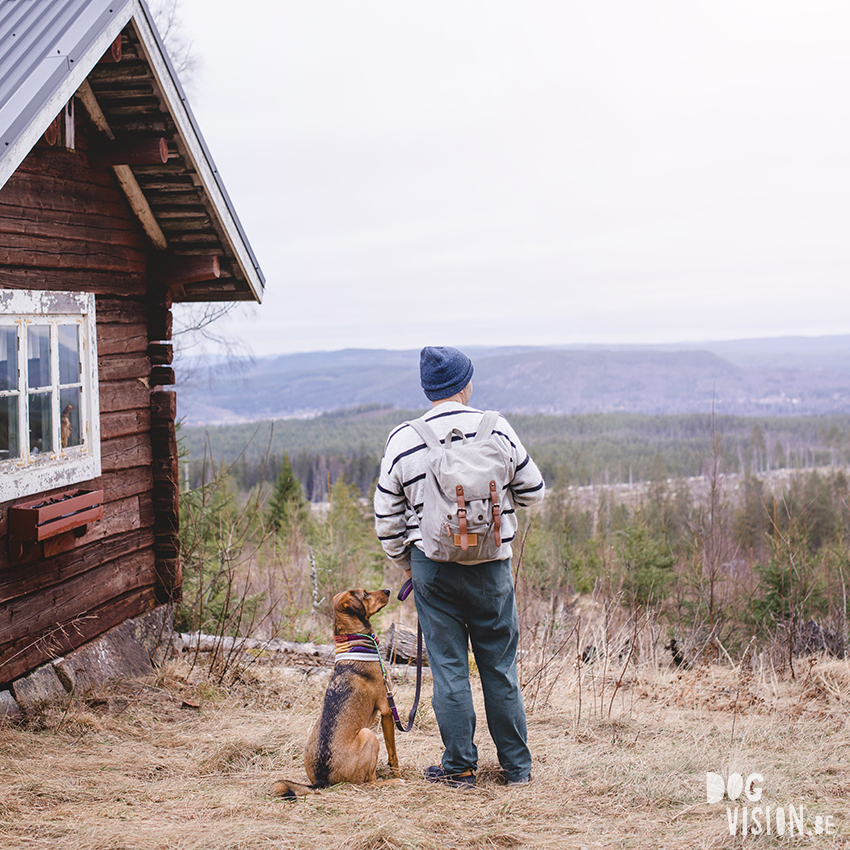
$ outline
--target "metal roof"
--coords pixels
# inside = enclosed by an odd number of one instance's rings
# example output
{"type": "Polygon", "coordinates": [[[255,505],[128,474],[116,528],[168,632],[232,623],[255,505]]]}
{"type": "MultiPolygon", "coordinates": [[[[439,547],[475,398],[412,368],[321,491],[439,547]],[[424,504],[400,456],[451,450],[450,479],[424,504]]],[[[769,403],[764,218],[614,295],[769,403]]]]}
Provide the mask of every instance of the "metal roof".
{"type": "Polygon", "coordinates": [[[101,124],[116,136],[159,134],[168,140],[169,160],[164,166],[132,166],[132,173],[163,234],[168,250],[177,256],[214,254],[220,257],[222,279],[185,287],[185,300],[262,300],[265,280],[144,0],[0,0],[0,189],[5,184],[68,100],[85,84],[93,91],[101,124]],[[124,58],[118,64],[100,62],[118,36],[123,36],[124,58]]]}

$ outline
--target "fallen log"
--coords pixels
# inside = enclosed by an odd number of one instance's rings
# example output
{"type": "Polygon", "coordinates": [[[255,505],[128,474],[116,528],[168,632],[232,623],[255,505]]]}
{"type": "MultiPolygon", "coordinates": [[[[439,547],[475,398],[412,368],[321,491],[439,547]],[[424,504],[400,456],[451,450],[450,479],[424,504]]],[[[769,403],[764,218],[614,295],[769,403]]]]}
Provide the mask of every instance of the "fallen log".
{"type": "MultiPolygon", "coordinates": [[[[392,623],[383,639],[382,655],[386,660],[396,664],[415,665],[417,650],[417,633],[398,623],[392,623]]],[[[422,660],[423,667],[428,665],[426,648],[423,641],[422,660]]]]}
{"type": "Polygon", "coordinates": [[[253,638],[209,635],[201,633],[185,633],[181,635],[184,641],[184,651],[189,652],[193,651],[210,652],[218,650],[231,651],[271,652],[296,654],[315,658],[329,662],[333,660],[334,652],[334,646],[320,644],[288,642],[275,638],[265,640],[253,638]]]}
{"type": "MultiPolygon", "coordinates": [[[[333,664],[335,652],[333,645],[290,642],[275,638],[267,639],[210,635],[202,633],[182,633],[183,652],[248,652],[257,655],[263,653],[279,653],[285,655],[295,655],[305,660],[309,659],[318,664],[333,664]]],[[[416,662],[417,633],[400,624],[392,623],[380,643],[381,656],[390,664],[408,666],[413,666],[416,662]]],[[[428,666],[427,654],[423,643],[423,666],[428,666]]]]}

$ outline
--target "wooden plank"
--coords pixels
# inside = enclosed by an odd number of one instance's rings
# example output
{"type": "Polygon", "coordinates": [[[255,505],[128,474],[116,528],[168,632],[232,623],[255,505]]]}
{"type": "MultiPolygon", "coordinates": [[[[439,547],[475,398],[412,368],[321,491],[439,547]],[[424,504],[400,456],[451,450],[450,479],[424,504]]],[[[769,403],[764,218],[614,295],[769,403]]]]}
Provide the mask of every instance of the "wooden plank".
{"type": "MultiPolygon", "coordinates": [[[[31,289],[93,292],[97,295],[110,294],[142,295],[148,290],[145,275],[104,272],[96,270],[52,269],[6,266],[1,268],[2,274],[2,287],[12,289],[31,289]]],[[[146,330],[143,338],[147,340],[146,330]]]]}
{"type": "Polygon", "coordinates": [[[155,568],[158,580],[155,590],[158,602],[161,604],[178,602],[182,597],[182,563],[180,557],[170,558],[164,558],[156,557],[155,568]]]}
{"type": "Polygon", "coordinates": [[[115,245],[91,244],[69,239],[46,239],[14,235],[5,235],[0,246],[0,265],[31,266],[42,268],[66,268],[137,273],[146,271],[146,259],[143,253],[130,247],[115,245]]]}
{"type": "Polygon", "coordinates": [[[164,365],[156,365],[151,367],[150,374],[150,382],[151,386],[161,386],[174,385],[176,382],[174,367],[164,365]]]}
{"type": "Polygon", "coordinates": [[[151,493],[143,493],[105,504],[103,519],[92,526],[83,541],[86,545],[133,532],[152,529],[154,524],[154,514],[151,493]]]}
{"type": "Polygon", "coordinates": [[[100,564],[59,584],[49,586],[29,595],[0,603],[0,631],[4,645],[45,632],[59,623],[67,622],[128,592],[156,582],[154,552],[150,549],[145,549],[124,557],[100,564]]]}
{"type": "Polygon", "coordinates": [[[154,459],[152,466],[154,481],[153,497],[156,564],[159,581],[156,594],[161,601],[175,601],[180,598],[182,591],[182,569],[180,559],[179,522],[179,468],[177,454],[175,419],[176,415],[176,393],[156,391],[151,394],[151,413],[152,419],[151,442],[154,459]]]}
{"type": "Polygon", "coordinates": [[[150,466],[152,462],[152,455],[150,439],[148,434],[138,434],[101,442],[101,455],[103,472],[111,472],[141,466],[150,466]]]}
{"type": "MultiPolygon", "coordinates": [[[[18,175],[31,174],[43,183],[45,196],[49,196],[51,183],[57,182],[61,185],[76,183],[83,185],[99,187],[105,198],[110,199],[114,202],[120,202],[123,196],[110,169],[104,168],[92,168],[89,163],[87,154],[82,149],[71,153],[54,149],[36,147],[31,150],[9,182],[17,179],[18,175]]],[[[3,195],[5,185],[0,191],[0,199],[3,195]]]]}
{"type": "Polygon", "coordinates": [[[126,353],[103,355],[98,348],[98,374],[100,381],[105,382],[145,377],[149,376],[151,371],[151,362],[146,353],[126,353]]]}
{"type": "Polygon", "coordinates": [[[154,481],[179,481],[178,457],[154,457],[150,467],[154,481]]]}
{"type": "Polygon", "coordinates": [[[110,324],[98,322],[97,330],[98,344],[98,356],[126,354],[146,351],[148,344],[148,331],[146,322],[120,324],[110,324]]]}
{"type": "Polygon", "coordinates": [[[181,175],[167,179],[158,179],[154,176],[138,174],[138,179],[139,185],[147,195],[151,193],[162,193],[166,195],[174,192],[183,193],[194,190],[196,203],[201,198],[195,185],[190,176],[181,175]]]}
{"type": "Polygon", "coordinates": [[[89,180],[75,180],[64,178],[46,178],[43,174],[27,173],[18,171],[0,191],[0,214],[9,215],[15,209],[25,208],[30,214],[55,213],[73,213],[76,207],[80,212],[103,216],[108,215],[117,220],[114,226],[137,230],[141,229],[123,193],[113,180],[110,186],[105,187],[89,180]]]}
{"type": "MultiPolygon", "coordinates": [[[[132,248],[138,251],[144,251],[146,246],[145,238],[136,230],[111,227],[109,221],[102,217],[92,220],[85,216],[80,216],[77,221],[70,222],[51,220],[54,216],[31,216],[22,210],[18,219],[0,217],[0,234],[5,242],[13,240],[30,245],[35,249],[41,240],[64,240],[71,244],[75,242],[87,242],[101,250],[105,246],[114,246],[121,250],[132,248]]],[[[66,217],[63,213],[56,217],[66,217]]]]}
{"type": "Polygon", "coordinates": [[[150,411],[145,407],[140,409],[103,414],[100,419],[101,439],[105,441],[121,437],[150,431],[150,411]]]}
{"type": "Polygon", "coordinates": [[[209,290],[186,286],[185,297],[180,299],[179,303],[211,303],[237,301],[250,301],[255,299],[245,281],[231,287],[227,287],[214,292],[209,290]]]}
{"type": "Polygon", "coordinates": [[[147,96],[125,96],[123,92],[103,92],[99,95],[99,101],[108,117],[125,113],[129,114],[144,113],[155,114],[163,112],[160,100],[153,92],[147,96]]]}
{"type": "Polygon", "coordinates": [[[168,530],[161,533],[155,533],[155,551],[158,558],[164,558],[171,559],[179,556],[179,539],[175,530],[168,530]]]}
{"type": "Polygon", "coordinates": [[[109,119],[110,125],[117,134],[129,133],[160,134],[173,136],[175,129],[174,124],[167,115],[157,114],[146,116],[134,115],[110,114],[109,119]]]}
{"type": "Polygon", "coordinates": [[[187,170],[186,165],[176,160],[171,160],[167,163],[162,165],[154,165],[138,166],[135,170],[141,180],[145,176],[155,176],[159,177],[172,176],[182,176],[187,174],[187,170]]]}
{"type": "Polygon", "coordinates": [[[89,79],[96,91],[98,85],[109,84],[110,89],[113,85],[140,80],[148,80],[152,79],[147,63],[140,61],[129,61],[123,54],[120,67],[109,65],[98,64],[89,75],[89,79]]]}
{"type": "Polygon", "coordinates": [[[176,393],[165,391],[155,391],[151,393],[150,406],[152,420],[156,421],[165,420],[173,423],[176,419],[177,407],[177,398],[176,393]]]}
{"type": "Polygon", "coordinates": [[[148,347],[148,356],[152,365],[171,365],[173,361],[173,345],[168,343],[161,342],[151,343],[148,347]]]}
{"type": "Polygon", "coordinates": [[[101,382],[100,389],[100,407],[101,413],[106,413],[138,409],[149,404],[150,391],[146,379],[139,378],[127,381],[101,382]]]}
{"type": "Polygon", "coordinates": [[[125,497],[150,492],[153,488],[153,475],[150,467],[135,467],[129,470],[106,473],[91,482],[91,486],[96,486],[104,490],[104,501],[116,501],[125,497]]]}
{"type": "Polygon", "coordinates": [[[147,307],[142,300],[129,298],[123,299],[104,297],[98,297],[96,301],[96,307],[98,326],[102,324],[147,324],[147,307]]]}
{"type": "Polygon", "coordinates": [[[89,227],[138,235],[141,239],[141,232],[137,221],[126,216],[125,205],[109,205],[94,198],[87,202],[79,198],[74,207],[75,198],[55,195],[50,197],[50,207],[45,206],[46,201],[37,190],[29,197],[19,198],[20,203],[10,204],[7,196],[0,205],[0,227],[3,232],[18,232],[25,233],[30,231],[22,228],[39,223],[56,226],[84,224],[89,227]]]}
{"type": "Polygon", "coordinates": [[[28,636],[0,648],[0,682],[7,683],[43,663],[59,655],[63,655],[81,646],[128,619],[149,611],[158,604],[154,585],[145,585],[131,590],[97,608],[91,609],[83,615],[51,628],[36,636],[28,636]]]}
{"type": "Polygon", "coordinates": [[[156,217],[152,211],[129,166],[119,165],[114,167],[116,178],[130,205],[134,211],[154,247],[161,251],[167,248],[167,240],[156,217]]]}
{"type": "MultiPolygon", "coordinates": [[[[24,597],[61,583],[90,570],[105,562],[124,558],[143,549],[151,549],[155,542],[153,527],[127,529],[119,534],[110,535],[47,559],[34,559],[26,563],[10,563],[5,558],[0,569],[0,603],[24,597]]],[[[114,506],[121,511],[128,504],[126,500],[114,506]]]]}
{"type": "Polygon", "coordinates": [[[145,493],[140,495],[139,500],[139,511],[140,527],[145,528],[152,528],[155,521],[155,512],[151,493],[145,493]]]}

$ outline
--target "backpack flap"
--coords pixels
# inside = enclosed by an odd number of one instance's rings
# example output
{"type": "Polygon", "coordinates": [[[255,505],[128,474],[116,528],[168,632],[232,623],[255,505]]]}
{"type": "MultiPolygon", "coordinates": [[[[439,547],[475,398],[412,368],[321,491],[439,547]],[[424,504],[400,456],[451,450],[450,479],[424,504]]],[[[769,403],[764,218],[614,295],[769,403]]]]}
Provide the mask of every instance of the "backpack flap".
{"type": "Polygon", "coordinates": [[[423,547],[427,556],[437,561],[484,561],[498,558],[501,545],[501,501],[514,472],[514,461],[504,441],[492,433],[499,414],[489,410],[483,417],[474,439],[469,439],[458,429],[453,429],[442,444],[429,424],[422,419],[409,422],[428,446],[425,499],[420,520],[423,547]]]}

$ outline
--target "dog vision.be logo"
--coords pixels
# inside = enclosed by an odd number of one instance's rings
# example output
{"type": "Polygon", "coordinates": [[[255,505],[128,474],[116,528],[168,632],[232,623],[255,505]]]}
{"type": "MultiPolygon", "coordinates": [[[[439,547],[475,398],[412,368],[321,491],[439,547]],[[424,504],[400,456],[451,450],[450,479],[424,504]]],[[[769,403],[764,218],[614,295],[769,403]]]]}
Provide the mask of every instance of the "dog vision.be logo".
{"type": "Polygon", "coordinates": [[[728,805],[726,812],[730,836],[738,834],[742,836],[763,834],[782,836],[832,836],[836,834],[835,818],[831,815],[816,815],[808,811],[806,804],[798,803],[783,805],[773,805],[764,799],[764,777],[759,773],[752,773],[745,777],[737,773],[730,773],[727,780],[718,773],[706,772],[706,795],[708,804],[716,804],[727,798],[733,805],[728,805]]]}

